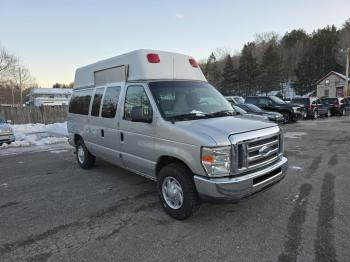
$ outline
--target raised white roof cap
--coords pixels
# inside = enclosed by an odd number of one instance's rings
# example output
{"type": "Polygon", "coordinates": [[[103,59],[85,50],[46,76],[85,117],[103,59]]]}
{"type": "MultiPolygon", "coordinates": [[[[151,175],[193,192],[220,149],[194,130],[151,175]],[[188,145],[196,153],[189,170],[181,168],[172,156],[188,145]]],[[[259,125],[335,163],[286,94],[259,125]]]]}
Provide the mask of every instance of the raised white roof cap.
{"type": "Polygon", "coordinates": [[[94,63],[77,69],[75,76],[75,88],[92,86],[116,82],[142,80],[157,80],[161,79],[168,80],[191,80],[206,81],[206,80],[199,66],[197,67],[192,66],[189,60],[194,58],[190,56],[171,52],[141,49],[94,63]],[[149,63],[147,56],[149,54],[157,54],[160,60],[159,63],[149,63]]]}

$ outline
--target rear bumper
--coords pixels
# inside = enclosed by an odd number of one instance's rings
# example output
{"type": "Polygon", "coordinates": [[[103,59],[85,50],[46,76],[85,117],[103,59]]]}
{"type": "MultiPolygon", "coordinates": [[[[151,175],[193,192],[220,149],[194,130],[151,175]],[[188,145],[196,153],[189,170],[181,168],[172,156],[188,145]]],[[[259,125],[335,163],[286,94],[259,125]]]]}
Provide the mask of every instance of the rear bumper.
{"type": "Polygon", "coordinates": [[[7,134],[5,135],[0,135],[0,143],[14,142],[15,140],[15,136],[12,134],[7,134]]]}
{"type": "Polygon", "coordinates": [[[285,177],[288,166],[288,158],[282,157],[277,163],[264,169],[248,174],[244,176],[228,178],[208,178],[200,176],[194,176],[194,182],[199,196],[202,200],[220,202],[236,202],[243,198],[245,198],[268,188],[280,181],[285,177]]]}

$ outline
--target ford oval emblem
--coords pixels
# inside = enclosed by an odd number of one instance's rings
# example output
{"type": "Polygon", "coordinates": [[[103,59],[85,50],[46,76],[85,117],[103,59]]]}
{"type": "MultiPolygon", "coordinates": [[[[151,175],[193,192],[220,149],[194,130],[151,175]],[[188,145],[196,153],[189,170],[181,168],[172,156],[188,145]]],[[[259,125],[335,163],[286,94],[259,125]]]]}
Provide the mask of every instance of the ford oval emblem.
{"type": "Polygon", "coordinates": [[[264,155],[262,156],[267,156],[270,152],[270,147],[266,146],[264,146],[259,149],[259,154],[264,155]]]}

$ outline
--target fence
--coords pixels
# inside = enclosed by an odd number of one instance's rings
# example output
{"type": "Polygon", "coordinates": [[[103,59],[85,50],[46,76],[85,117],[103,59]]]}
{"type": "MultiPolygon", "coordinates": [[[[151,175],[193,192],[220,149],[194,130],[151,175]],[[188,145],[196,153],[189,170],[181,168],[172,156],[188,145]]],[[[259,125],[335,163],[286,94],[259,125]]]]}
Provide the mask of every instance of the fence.
{"type": "Polygon", "coordinates": [[[67,106],[56,106],[30,107],[8,106],[0,106],[0,115],[4,116],[6,120],[11,120],[13,124],[39,123],[48,124],[58,122],[62,122],[66,121],[67,116],[68,108],[67,106]]]}

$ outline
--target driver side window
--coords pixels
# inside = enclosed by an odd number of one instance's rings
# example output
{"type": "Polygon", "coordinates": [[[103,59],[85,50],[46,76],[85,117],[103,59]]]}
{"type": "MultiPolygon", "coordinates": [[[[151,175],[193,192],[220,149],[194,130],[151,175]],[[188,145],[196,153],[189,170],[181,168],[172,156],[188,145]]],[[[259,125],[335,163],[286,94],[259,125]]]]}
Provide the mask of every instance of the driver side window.
{"type": "Polygon", "coordinates": [[[259,106],[268,106],[272,105],[272,102],[267,98],[259,98],[258,103],[259,106]]]}
{"type": "Polygon", "coordinates": [[[140,108],[142,116],[151,116],[153,115],[153,111],[148,97],[145,91],[143,86],[139,85],[134,85],[132,86],[128,86],[126,93],[125,99],[124,110],[124,119],[130,121],[132,120],[131,115],[132,110],[135,108],[140,108]]]}

